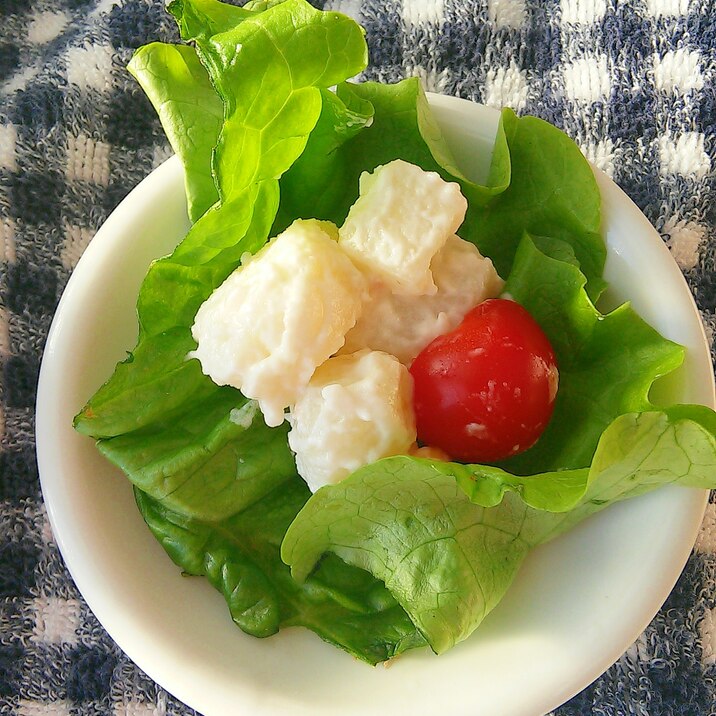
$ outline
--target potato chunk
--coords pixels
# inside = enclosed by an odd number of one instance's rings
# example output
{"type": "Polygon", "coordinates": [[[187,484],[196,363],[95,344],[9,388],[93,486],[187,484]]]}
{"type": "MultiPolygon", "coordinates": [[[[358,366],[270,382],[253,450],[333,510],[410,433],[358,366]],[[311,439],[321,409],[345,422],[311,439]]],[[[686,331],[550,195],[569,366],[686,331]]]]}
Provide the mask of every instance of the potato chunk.
{"type": "Polygon", "coordinates": [[[339,230],[339,245],[366,274],[377,276],[393,293],[411,296],[435,293],[436,289],[430,270],[430,261],[462,223],[467,206],[458,184],[445,182],[436,172],[427,172],[400,159],[375,169],[373,174],[363,173],[360,178],[360,196],[351,208],[344,224],[339,230]]]}
{"type": "Polygon", "coordinates": [[[348,333],[341,353],[349,353],[365,348],[382,351],[395,355],[404,365],[409,365],[418,353],[435,338],[456,328],[470,309],[488,298],[495,297],[502,291],[503,284],[490,259],[483,257],[474,245],[453,235],[429,265],[438,291],[433,295],[409,297],[395,294],[384,283],[375,283],[370,286],[368,299],[356,324],[348,333]]]}
{"type": "Polygon", "coordinates": [[[412,379],[406,368],[386,352],[366,351],[331,358],[317,369],[308,386],[292,410],[289,419],[292,427],[288,435],[289,445],[295,453],[298,470],[313,492],[324,485],[338,482],[360,467],[386,456],[408,453],[416,438],[416,433],[412,401],[412,379]]]}
{"type": "Polygon", "coordinates": [[[200,360],[203,372],[219,385],[232,385],[258,402],[268,426],[277,426],[284,420],[284,409],[294,404],[316,368],[343,345],[345,334],[355,323],[361,309],[366,287],[365,279],[329,234],[335,234],[335,227],[313,220],[295,222],[230,275],[199,309],[191,332],[199,347],[190,355],[200,360]]]}

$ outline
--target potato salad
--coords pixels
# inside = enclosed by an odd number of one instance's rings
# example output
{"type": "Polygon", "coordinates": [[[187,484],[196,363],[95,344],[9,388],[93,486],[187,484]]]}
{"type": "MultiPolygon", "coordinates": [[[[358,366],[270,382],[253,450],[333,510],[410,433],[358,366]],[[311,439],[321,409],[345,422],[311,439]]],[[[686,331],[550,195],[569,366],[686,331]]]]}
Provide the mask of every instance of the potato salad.
{"type": "Polygon", "coordinates": [[[231,385],[258,402],[267,425],[276,427],[286,418],[291,426],[287,441],[296,455],[297,469],[312,491],[339,481],[362,466],[387,456],[407,454],[415,447],[416,431],[412,402],[413,382],[407,369],[415,356],[437,336],[455,328],[471,308],[500,292],[503,284],[490,259],[455,234],[464,217],[467,204],[458,185],[400,159],[360,175],[360,194],[340,229],[325,221],[297,220],[232,273],[199,309],[191,331],[199,347],[189,355],[200,360],[203,372],[219,385],[231,385]]]}

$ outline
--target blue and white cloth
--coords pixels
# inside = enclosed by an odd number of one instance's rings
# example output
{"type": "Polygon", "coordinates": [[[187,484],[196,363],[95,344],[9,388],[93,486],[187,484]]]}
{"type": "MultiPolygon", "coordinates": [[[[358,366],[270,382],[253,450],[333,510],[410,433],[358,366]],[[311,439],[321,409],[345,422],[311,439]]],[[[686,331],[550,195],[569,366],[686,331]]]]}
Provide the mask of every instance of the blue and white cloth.
{"type": "MultiPolygon", "coordinates": [[[[151,107],[124,68],[135,48],[153,39],[176,41],[176,31],[160,0],[0,0],[0,575],[0,713],[27,716],[141,716],[194,713],[156,685],[125,657],[89,612],[62,563],[42,503],[34,454],[34,406],[38,367],[51,318],[69,274],[100,224],[134,185],[170,154],[151,107]]],[[[317,0],[316,5],[349,13],[366,27],[372,63],[364,78],[394,81],[409,75],[420,75],[427,89],[540,116],[562,128],[579,143],[587,157],[623,187],[657,228],[689,281],[711,340],[716,326],[716,13],[713,0],[317,0]]],[[[693,556],[663,609],[627,653],[600,679],[554,713],[558,716],[705,716],[716,713],[716,505],[710,504],[693,556]]]]}

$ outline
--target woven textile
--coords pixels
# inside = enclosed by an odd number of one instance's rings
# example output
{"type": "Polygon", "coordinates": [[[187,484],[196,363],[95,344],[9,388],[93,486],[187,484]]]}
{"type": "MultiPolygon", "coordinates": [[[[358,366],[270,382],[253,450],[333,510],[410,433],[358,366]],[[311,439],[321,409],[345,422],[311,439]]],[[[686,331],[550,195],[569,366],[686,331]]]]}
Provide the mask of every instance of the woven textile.
{"type": "MultiPolygon", "coordinates": [[[[89,612],[62,563],[43,509],[34,455],[34,401],[39,364],[50,321],[68,276],[100,224],[135,184],[170,154],[153,110],[124,68],[135,47],[154,39],[176,41],[176,30],[161,3],[148,0],[0,0],[0,364],[2,368],[0,419],[0,713],[24,716],[194,714],[157,686],[126,658],[89,612]]],[[[430,90],[541,116],[567,131],[594,163],[617,181],[657,227],[689,281],[709,333],[716,327],[716,21],[712,0],[332,0],[315,4],[349,13],[365,25],[373,64],[364,78],[391,81],[418,74],[430,90]]],[[[705,716],[716,712],[716,505],[710,505],[696,548],[681,579],[657,617],[622,658],[594,684],[555,712],[559,715],[705,716]]]]}

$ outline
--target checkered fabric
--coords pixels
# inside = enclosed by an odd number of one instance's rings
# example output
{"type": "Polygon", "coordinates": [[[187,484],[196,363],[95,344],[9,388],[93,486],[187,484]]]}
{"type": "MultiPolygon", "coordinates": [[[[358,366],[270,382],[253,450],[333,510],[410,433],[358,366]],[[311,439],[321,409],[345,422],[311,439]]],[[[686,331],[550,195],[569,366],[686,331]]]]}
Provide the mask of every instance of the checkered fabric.
{"type": "MultiPolygon", "coordinates": [[[[127,192],[170,153],[151,107],[124,68],[134,49],[153,39],[176,40],[175,28],[158,0],[0,0],[0,454],[0,713],[27,716],[101,715],[141,716],[194,713],[158,687],[123,655],[85,606],[62,563],[45,516],[34,457],[33,410],[39,362],[52,315],[69,274],[98,227],[127,192]]],[[[427,89],[543,117],[562,128],[579,143],[587,157],[623,187],[657,228],[689,281],[709,333],[716,327],[716,15],[710,0],[329,0],[324,5],[356,17],[366,27],[373,65],[364,77],[389,81],[419,74],[427,89]]],[[[661,612],[625,655],[590,687],[555,712],[558,716],[687,715],[716,714],[716,506],[712,503],[688,567],[661,612]]]]}

